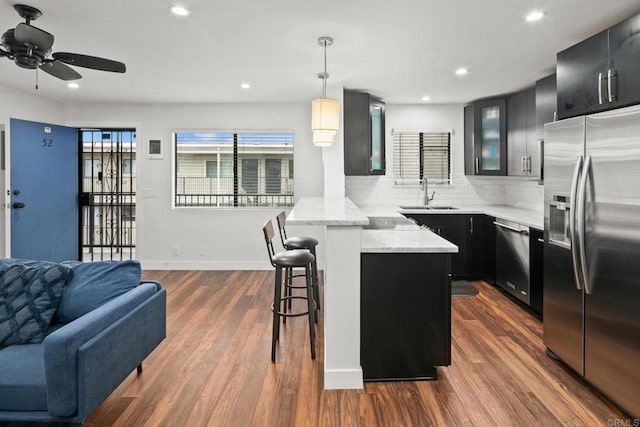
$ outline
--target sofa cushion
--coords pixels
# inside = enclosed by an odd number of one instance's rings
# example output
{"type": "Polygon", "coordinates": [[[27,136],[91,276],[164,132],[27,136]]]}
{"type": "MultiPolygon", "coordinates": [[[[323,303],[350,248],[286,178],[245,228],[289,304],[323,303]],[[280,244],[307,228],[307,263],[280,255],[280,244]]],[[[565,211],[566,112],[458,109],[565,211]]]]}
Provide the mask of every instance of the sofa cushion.
{"type": "Polygon", "coordinates": [[[0,346],[6,346],[16,344],[39,343],[44,339],[44,335],[59,304],[63,289],[70,275],[71,268],[59,264],[50,263],[51,264],[35,267],[20,264],[10,265],[3,264],[0,268],[0,346]]]}
{"type": "Polygon", "coordinates": [[[43,343],[36,344],[14,345],[0,349],[0,364],[2,371],[0,378],[0,410],[13,411],[47,411],[47,393],[43,351],[43,343]]]}
{"type": "Polygon", "coordinates": [[[134,288],[140,283],[141,275],[141,267],[138,261],[128,260],[126,261],[105,261],[84,263],[71,261],[62,263],[72,267],[73,273],[71,278],[63,293],[61,302],[56,315],[56,321],[63,323],[70,322],[134,288]]]}

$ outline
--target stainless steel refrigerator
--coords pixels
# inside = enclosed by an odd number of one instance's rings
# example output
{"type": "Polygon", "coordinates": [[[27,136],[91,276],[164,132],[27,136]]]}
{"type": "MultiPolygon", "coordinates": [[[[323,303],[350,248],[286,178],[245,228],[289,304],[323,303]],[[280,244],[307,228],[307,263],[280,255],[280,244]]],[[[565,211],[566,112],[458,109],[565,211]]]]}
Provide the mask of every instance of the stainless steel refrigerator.
{"type": "Polygon", "coordinates": [[[545,213],[544,276],[544,343],[549,351],[563,361],[632,416],[640,417],[640,107],[636,106],[545,124],[545,155],[544,209],[545,213]]]}

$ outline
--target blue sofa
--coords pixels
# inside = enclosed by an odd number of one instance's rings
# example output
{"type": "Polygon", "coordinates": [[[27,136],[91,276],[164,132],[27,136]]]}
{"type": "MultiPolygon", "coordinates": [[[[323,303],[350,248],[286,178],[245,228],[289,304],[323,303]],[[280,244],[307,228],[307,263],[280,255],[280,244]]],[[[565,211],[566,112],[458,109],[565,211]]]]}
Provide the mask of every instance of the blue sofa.
{"type": "MultiPolygon", "coordinates": [[[[60,275],[61,291],[58,296],[59,303],[41,342],[11,344],[11,339],[5,340],[10,344],[0,346],[0,421],[24,421],[82,423],[137,366],[140,374],[142,362],[166,336],[166,291],[156,282],[140,280],[140,265],[135,261],[84,263],[55,263],[0,259],[0,322],[7,318],[5,306],[16,280],[12,275],[26,274],[31,271],[32,275],[43,274],[39,269],[56,268],[55,272],[60,275]]],[[[15,335],[13,341],[26,339],[15,335]]]]}

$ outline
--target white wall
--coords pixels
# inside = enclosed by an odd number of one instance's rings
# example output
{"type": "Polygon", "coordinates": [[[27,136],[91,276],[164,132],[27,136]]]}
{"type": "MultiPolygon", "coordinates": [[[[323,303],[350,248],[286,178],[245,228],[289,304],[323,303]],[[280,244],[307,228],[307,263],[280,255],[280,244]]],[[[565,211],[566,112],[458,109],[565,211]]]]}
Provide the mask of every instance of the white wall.
{"type": "MultiPolygon", "coordinates": [[[[279,209],[241,209],[171,208],[172,167],[173,163],[171,135],[173,130],[292,129],[295,133],[295,196],[323,196],[325,183],[333,181],[323,166],[322,150],[312,145],[310,127],[310,104],[214,104],[118,105],[92,104],[88,105],[60,104],[34,94],[0,87],[0,124],[6,124],[7,142],[10,138],[9,117],[74,126],[132,126],[138,129],[138,190],[137,209],[138,229],[137,254],[147,269],[158,268],[248,269],[268,267],[261,227],[267,218],[274,218],[279,209]],[[150,160],[144,154],[149,139],[162,139],[165,156],[160,160],[150,160]],[[156,190],[157,197],[143,197],[149,190],[156,190]],[[173,255],[176,247],[179,255],[173,255]]],[[[452,146],[453,185],[432,184],[430,189],[436,191],[435,204],[506,204],[533,209],[542,209],[542,187],[531,180],[519,178],[469,177],[464,176],[463,105],[386,105],[386,138],[387,176],[346,177],[345,194],[358,204],[385,204],[420,203],[423,197],[419,187],[393,187],[393,157],[392,130],[452,131],[452,146]]],[[[290,233],[314,235],[322,241],[324,236],[320,228],[291,228],[290,233]]],[[[4,174],[0,174],[0,188],[5,188],[4,174]]],[[[7,227],[0,238],[9,239],[7,227]]],[[[6,204],[6,191],[2,191],[2,202],[6,204]]],[[[335,146],[332,151],[341,151],[342,147],[335,146]]],[[[3,208],[0,217],[9,211],[3,208]]]]}
{"type": "Polygon", "coordinates": [[[11,211],[6,206],[10,201],[7,196],[10,184],[10,143],[10,122],[11,118],[55,124],[63,124],[63,117],[61,104],[40,96],[37,91],[29,92],[17,90],[0,86],[0,124],[5,126],[6,145],[5,149],[6,169],[0,172],[0,204],[0,257],[4,257],[8,253],[10,245],[10,223],[6,220],[11,211]]]}
{"type": "Polygon", "coordinates": [[[430,183],[429,192],[436,191],[433,204],[454,205],[506,204],[531,209],[542,210],[542,186],[538,186],[536,180],[514,177],[477,177],[464,175],[464,118],[463,105],[388,105],[386,107],[386,163],[387,167],[385,176],[356,177],[346,177],[346,195],[359,205],[380,205],[423,204],[423,194],[419,185],[412,186],[395,187],[393,181],[393,142],[392,133],[394,129],[398,131],[416,130],[442,132],[451,132],[452,185],[430,183]]]}
{"type": "MultiPolygon", "coordinates": [[[[113,105],[97,104],[64,106],[65,124],[75,126],[105,126],[136,123],[138,147],[137,152],[137,254],[145,269],[247,269],[270,268],[261,229],[264,222],[270,218],[275,222],[275,216],[280,209],[258,209],[172,208],[172,171],[173,163],[171,135],[174,130],[275,130],[292,129],[294,133],[294,166],[295,196],[321,196],[323,192],[322,152],[311,141],[310,104],[217,104],[113,105]],[[145,154],[149,139],[161,139],[165,158],[158,160],[149,160],[145,154]],[[157,197],[144,197],[151,192],[157,193],[157,197]]],[[[290,232],[310,234],[323,240],[318,229],[295,229],[291,227],[290,232]]]]}

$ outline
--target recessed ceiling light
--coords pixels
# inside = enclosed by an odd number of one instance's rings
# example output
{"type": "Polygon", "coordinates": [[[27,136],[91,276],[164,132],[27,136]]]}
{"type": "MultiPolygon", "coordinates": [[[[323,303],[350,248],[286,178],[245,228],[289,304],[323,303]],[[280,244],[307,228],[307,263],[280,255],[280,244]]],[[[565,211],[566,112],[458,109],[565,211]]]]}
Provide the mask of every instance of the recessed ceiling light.
{"type": "Polygon", "coordinates": [[[239,86],[243,89],[250,89],[251,87],[251,85],[250,84],[245,82],[246,83],[243,83],[239,86]]]}
{"type": "Polygon", "coordinates": [[[531,22],[537,21],[543,18],[544,17],[544,13],[541,11],[532,11],[525,17],[526,21],[531,22]]]}
{"type": "Polygon", "coordinates": [[[71,82],[67,84],[67,87],[70,89],[79,89],[79,84],[74,82],[71,82]]]}
{"type": "Polygon", "coordinates": [[[185,7],[177,5],[175,5],[171,7],[171,12],[176,15],[181,16],[187,16],[191,13],[185,7]]]}
{"type": "Polygon", "coordinates": [[[469,70],[467,68],[463,67],[460,67],[455,70],[455,74],[459,76],[463,76],[467,74],[468,74],[469,70]]]}
{"type": "Polygon", "coordinates": [[[430,96],[424,96],[421,98],[423,99],[421,100],[426,102],[431,100],[430,96]]]}

